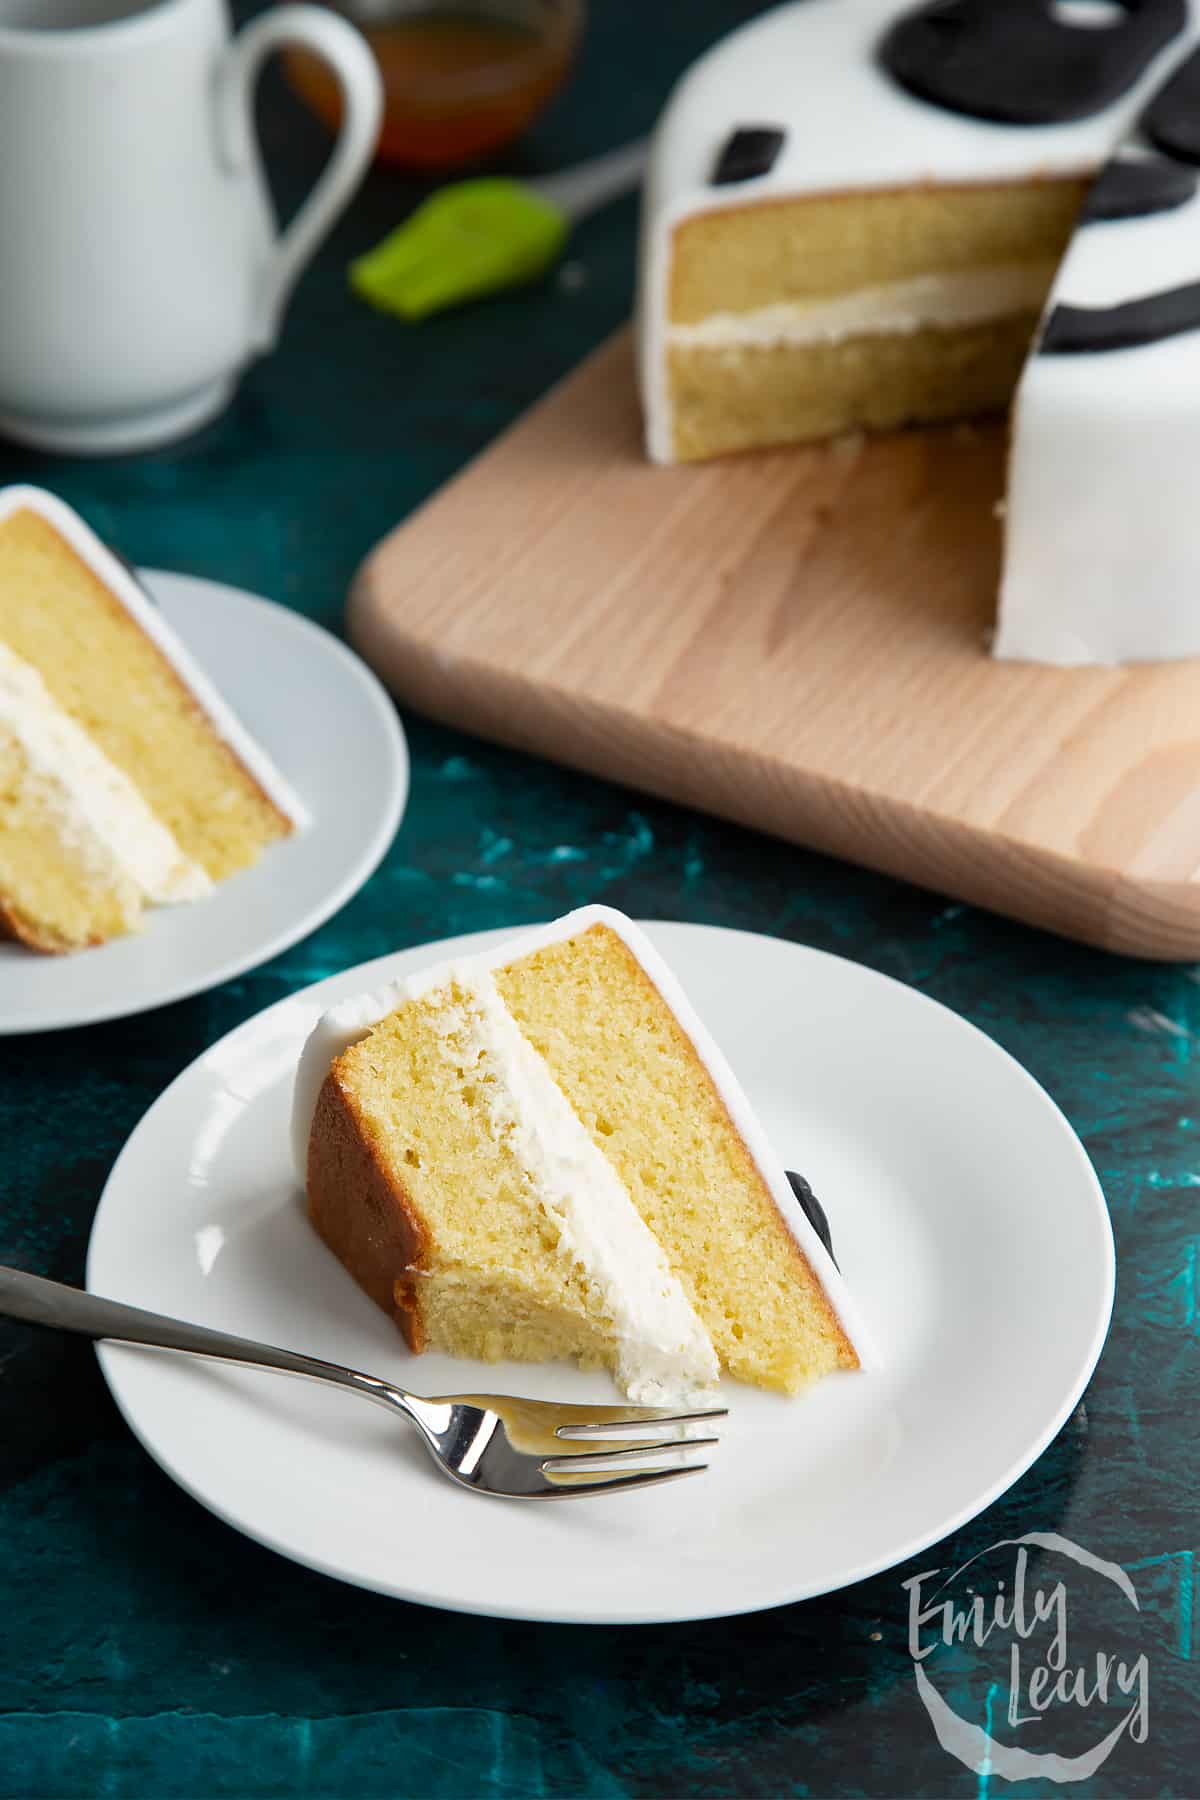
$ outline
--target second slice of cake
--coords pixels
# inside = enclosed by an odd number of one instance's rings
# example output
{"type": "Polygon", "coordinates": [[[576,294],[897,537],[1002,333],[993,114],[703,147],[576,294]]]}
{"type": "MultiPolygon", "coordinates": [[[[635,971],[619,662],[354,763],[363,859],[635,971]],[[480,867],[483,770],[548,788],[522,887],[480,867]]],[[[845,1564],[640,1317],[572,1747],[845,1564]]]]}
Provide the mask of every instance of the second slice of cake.
{"type": "Polygon", "coordinates": [[[712,1387],[719,1372],[790,1393],[828,1371],[858,1367],[847,1296],[832,1261],[801,1211],[731,1071],[646,936],[621,914],[593,906],[487,956],[444,966],[327,1012],[305,1047],[295,1094],[297,1148],[315,1227],[367,1293],[397,1321],[410,1345],[488,1361],[567,1359],[610,1370],[631,1400],[671,1404],[712,1387]]]}
{"type": "Polygon", "coordinates": [[[201,898],[306,822],[303,805],[203,674],[136,578],[67,505],[44,490],[20,486],[0,490],[0,932],[41,951],[64,953],[139,929],[146,906],[201,898]]]}

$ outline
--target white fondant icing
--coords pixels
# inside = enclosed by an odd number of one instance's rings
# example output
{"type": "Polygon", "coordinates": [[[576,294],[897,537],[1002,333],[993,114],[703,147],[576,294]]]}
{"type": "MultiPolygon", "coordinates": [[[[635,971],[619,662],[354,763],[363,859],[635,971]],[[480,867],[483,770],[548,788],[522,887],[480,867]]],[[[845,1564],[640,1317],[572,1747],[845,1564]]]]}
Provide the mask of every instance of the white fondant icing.
{"type": "Polygon", "coordinates": [[[32,486],[20,485],[0,489],[0,524],[13,513],[26,508],[41,515],[70,545],[167,659],[226,744],[274,804],[301,830],[309,821],[305,805],[254,738],[247,731],[128,570],[71,508],[50,492],[32,486]]]}
{"type": "Polygon", "coordinates": [[[331,1009],[320,1017],[302,1050],[294,1093],[292,1129],[294,1161],[301,1184],[305,1184],[309,1136],[319,1090],[334,1059],[408,998],[448,984],[456,967],[472,966],[485,974],[545,946],[580,933],[597,923],[605,923],[622,938],[663,997],[707,1069],[736,1128],[749,1149],[781,1215],[817,1275],[863,1367],[874,1361],[868,1337],[839,1271],[793,1195],[785,1173],[730,1066],[687,999],[678,980],[643,931],[624,915],[606,906],[588,906],[510,940],[476,958],[435,966],[416,977],[398,980],[331,1009]]]}

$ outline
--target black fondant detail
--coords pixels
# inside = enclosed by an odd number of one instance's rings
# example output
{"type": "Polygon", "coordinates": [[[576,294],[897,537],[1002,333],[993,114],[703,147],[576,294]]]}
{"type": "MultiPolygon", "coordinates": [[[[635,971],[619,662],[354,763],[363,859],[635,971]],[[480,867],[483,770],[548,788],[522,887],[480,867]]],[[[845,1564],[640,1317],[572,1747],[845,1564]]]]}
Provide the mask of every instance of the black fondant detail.
{"type": "Polygon", "coordinates": [[[787,1170],[786,1175],[793,1192],[802,1209],[836,1266],[839,1266],[833,1251],[830,1227],[823,1207],[805,1178],[793,1171],[787,1170]]]}
{"type": "Polygon", "coordinates": [[[1154,96],[1142,117],[1141,128],[1158,148],[1181,161],[1200,164],[1200,50],[1189,56],[1154,96]]]}
{"type": "Polygon", "coordinates": [[[725,141],[719,154],[710,179],[710,185],[725,185],[738,183],[765,175],[770,172],[786,141],[786,133],[781,127],[759,126],[736,128],[725,141]]]}
{"type": "Polygon", "coordinates": [[[1053,310],[1038,349],[1044,354],[1077,354],[1107,352],[1136,347],[1200,329],[1200,282],[1149,295],[1117,306],[1098,309],[1059,304],[1053,310]]]}
{"type": "Polygon", "coordinates": [[[1163,157],[1115,158],[1102,170],[1090,189],[1082,214],[1083,222],[1113,221],[1146,216],[1175,209],[1187,203],[1195,195],[1198,177],[1191,171],[1163,157]]]}
{"type": "Polygon", "coordinates": [[[1117,0],[1125,17],[1107,26],[1070,24],[1054,9],[1052,0],[934,0],[895,22],[884,35],[877,54],[893,78],[914,95],[948,110],[994,121],[1022,125],[1047,124],[1082,118],[1101,111],[1133,86],[1155,55],[1186,26],[1188,15],[1187,0],[1117,0]]]}

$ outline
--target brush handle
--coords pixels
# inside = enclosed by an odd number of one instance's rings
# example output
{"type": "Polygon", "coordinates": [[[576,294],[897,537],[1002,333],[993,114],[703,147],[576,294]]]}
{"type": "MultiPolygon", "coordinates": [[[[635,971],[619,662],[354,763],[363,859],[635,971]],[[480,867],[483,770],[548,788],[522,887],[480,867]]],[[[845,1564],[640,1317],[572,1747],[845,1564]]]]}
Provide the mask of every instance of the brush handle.
{"type": "Polygon", "coordinates": [[[642,139],[551,176],[528,184],[539,196],[562,211],[574,224],[639,185],[645,169],[648,151],[648,139],[642,139]]]}

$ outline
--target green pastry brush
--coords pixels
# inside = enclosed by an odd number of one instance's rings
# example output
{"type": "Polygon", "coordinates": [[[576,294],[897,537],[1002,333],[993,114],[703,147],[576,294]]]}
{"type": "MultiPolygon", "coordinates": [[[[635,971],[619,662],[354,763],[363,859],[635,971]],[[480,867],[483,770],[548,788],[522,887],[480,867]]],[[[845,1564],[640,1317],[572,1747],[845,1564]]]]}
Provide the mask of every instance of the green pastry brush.
{"type": "Polygon", "coordinates": [[[645,165],[646,144],[642,140],[543,180],[527,183],[500,177],[479,178],[443,187],[426,200],[403,225],[349,267],[353,290],[373,306],[416,322],[437,311],[535,280],[555,263],[561,254],[573,224],[637,185],[645,165]]]}

